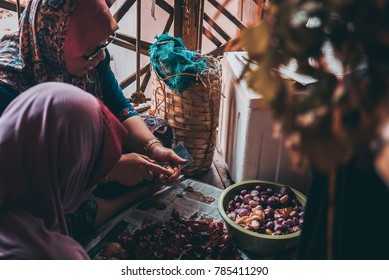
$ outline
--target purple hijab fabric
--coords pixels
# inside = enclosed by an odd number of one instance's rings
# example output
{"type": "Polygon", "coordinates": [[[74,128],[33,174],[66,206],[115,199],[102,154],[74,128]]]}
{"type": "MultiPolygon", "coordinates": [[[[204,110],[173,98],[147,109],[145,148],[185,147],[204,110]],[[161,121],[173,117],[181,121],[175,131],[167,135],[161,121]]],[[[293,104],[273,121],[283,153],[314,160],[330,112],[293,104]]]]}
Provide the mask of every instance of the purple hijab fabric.
{"type": "Polygon", "coordinates": [[[23,93],[10,104],[0,119],[0,259],[88,259],[87,255],[83,248],[68,235],[64,214],[74,211],[85,196],[92,191],[95,183],[103,177],[119,159],[125,129],[100,101],[76,87],[65,84],[51,82],[36,86],[23,93]]]}

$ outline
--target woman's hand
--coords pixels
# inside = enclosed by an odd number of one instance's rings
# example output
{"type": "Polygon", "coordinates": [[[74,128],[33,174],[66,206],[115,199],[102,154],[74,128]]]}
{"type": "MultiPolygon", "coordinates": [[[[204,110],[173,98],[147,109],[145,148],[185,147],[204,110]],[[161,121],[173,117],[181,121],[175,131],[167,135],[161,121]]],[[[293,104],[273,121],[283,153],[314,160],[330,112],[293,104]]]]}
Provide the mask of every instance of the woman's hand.
{"type": "MultiPolygon", "coordinates": [[[[388,168],[389,160],[389,121],[382,121],[378,128],[378,136],[371,146],[376,156],[374,160],[375,167],[378,174],[385,183],[389,189],[389,172],[388,168]]],[[[386,115],[384,119],[385,120],[389,119],[386,115]]]]}
{"type": "Polygon", "coordinates": [[[159,165],[153,160],[146,156],[135,153],[129,153],[127,154],[122,154],[122,155],[119,161],[110,172],[108,175],[109,178],[124,185],[133,186],[146,180],[151,181],[154,179],[154,174],[162,174],[169,177],[174,175],[172,171],[159,165]]]}
{"type": "Polygon", "coordinates": [[[148,151],[148,154],[150,158],[156,161],[161,162],[168,162],[172,168],[174,173],[167,177],[167,178],[164,182],[164,184],[168,185],[172,185],[178,181],[180,174],[180,170],[179,165],[183,164],[187,161],[186,160],[181,158],[171,149],[165,147],[161,144],[160,143],[156,143],[152,145],[151,145],[148,151]]]}
{"type": "Polygon", "coordinates": [[[387,144],[379,153],[376,157],[374,162],[377,172],[383,181],[385,182],[389,189],[389,173],[388,169],[389,159],[389,147],[387,144]]]}

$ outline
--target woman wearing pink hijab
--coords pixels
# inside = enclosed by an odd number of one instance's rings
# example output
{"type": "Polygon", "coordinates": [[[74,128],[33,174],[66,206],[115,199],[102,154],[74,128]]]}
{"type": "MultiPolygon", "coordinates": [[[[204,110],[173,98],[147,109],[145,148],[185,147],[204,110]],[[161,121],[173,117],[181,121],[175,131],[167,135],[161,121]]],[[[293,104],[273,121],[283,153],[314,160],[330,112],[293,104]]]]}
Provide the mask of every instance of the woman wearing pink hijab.
{"type": "Polygon", "coordinates": [[[125,129],[106,107],[100,101],[76,87],[67,84],[50,82],[33,87],[19,96],[9,105],[0,119],[0,259],[88,259],[87,255],[83,248],[69,236],[64,215],[74,211],[85,196],[92,192],[97,182],[108,173],[120,158],[125,129]]]}
{"type": "MultiPolygon", "coordinates": [[[[31,0],[24,11],[20,26],[19,34],[4,36],[0,43],[0,109],[4,109],[12,99],[25,90],[39,83],[53,81],[62,82],[74,85],[92,94],[102,101],[122,123],[128,131],[125,141],[125,148],[133,153],[123,154],[118,164],[108,176],[112,179],[122,184],[131,186],[146,180],[151,180],[156,173],[161,173],[169,177],[171,183],[176,182],[180,174],[178,165],[185,162],[175,154],[173,150],[164,147],[149,129],[145,122],[134,109],[129,101],[125,98],[109,65],[110,59],[106,48],[118,26],[110,12],[104,0],[31,0]],[[158,165],[153,161],[170,162],[174,170],[173,174],[167,169],[158,165]],[[141,155],[146,152],[146,156],[141,155]]],[[[156,134],[165,132],[168,128],[159,121],[150,117],[146,119],[156,134]]]]}
{"type": "MultiPolygon", "coordinates": [[[[111,180],[127,186],[134,186],[141,182],[153,179],[157,173],[168,176],[168,185],[176,182],[180,174],[178,165],[185,162],[170,149],[165,147],[162,142],[167,146],[171,146],[171,131],[167,125],[160,120],[150,117],[143,120],[124,96],[122,91],[109,66],[110,59],[106,47],[111,41],[118,26],[111,14],[104,0],[31,0],[24,11],[20,26],[19,34],[4,36],[0,42],[0,114],[12,100],[22,92],[37,84],[50,81],[63,82],[76,86],[93,95],[103,102],[125,127],[127,132],[123,146],[131,153],[122,154],[121,158],[108,175],[111,180]],[[173,168],[173,172],[155,163],[158,162],[170,162],[173,168]]],[[[104,200],[96,200],[92,199],[82,207],[86,212],[95,212],[90,215],[81,213],[76,217],[87,221],[92,226],[101,223],[126,204],[125,199],[118,202],[110,203],[104,200]]]]}

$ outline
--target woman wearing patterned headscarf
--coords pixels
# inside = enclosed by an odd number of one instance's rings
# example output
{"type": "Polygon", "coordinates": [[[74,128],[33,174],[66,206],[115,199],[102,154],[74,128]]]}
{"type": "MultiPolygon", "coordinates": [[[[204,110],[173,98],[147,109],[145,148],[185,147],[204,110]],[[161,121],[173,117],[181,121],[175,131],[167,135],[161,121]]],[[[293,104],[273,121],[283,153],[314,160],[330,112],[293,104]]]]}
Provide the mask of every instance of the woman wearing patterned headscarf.
{"type": "MultiPolygon", "coordinates": [[[[31,0],[24,11],[20,26],[19,34],[7,35],[0,41],[0,112],[20,93],[35,85],[45,82],[53,81],[67,83],[78,87],[95,96],[105,104],[127,129],[124,147],[132,153],[123,154],[119,161],[108,175],[110,179],[128,186],[133,186],[145,180],[152,180],[155,174],[159,173],[168,176],[168,184],[176,182],[180,174],[178,165],[185,162],[170,149],[164,147],[149,129],[143,120],[124,96],[109,66],[110,59],[106,47],[111,41],[118,26],[111,14],[104,0],[31,0]],[[170,162],[173,167],[173,172],[155,163],[158,162],[170,162]]],[[[156,135],[161,132],[169,132],[168,127],[157,120],[149,118],[153,131],[156,135]]],[[[114,207],[109,207],[110,213],[99,216],[104,218],[97,220],[102,221],[124,205],[116,202],[114,207]]],[[[171,145],[171,139],[167,139],[164,144],[171,145]]],[[[92,206],[96,211],[96,206],[92,206]]]]}
{"type": "Polygon", "coordinates": [[[119,159],[125,134],[125,129],[106,107],[100,101],[76,87],[67,84],[50,82],[35,86],[21,94],[8,106],[0,120],[0,259],[88,259],[87,255],[83,248],[69,236],[64,215],[75,210],[84,197],[93,190],[97,182],[104,177],[119,159]]]}
{"type": "MultiPolygon", "coordinates": [[[[31,0],[25,10],[21,22],[19,35],[9,35],[4,37],[0,43],[0,106],[4,109],[9,102],[20,93],[34,85],[44,82],[53,81],[69,83],[78,87],[94,95],[102,101],[124,125],[128,131],[125,143],[126,148],[130,151],[142,154],[146,146],[148,156],[153,160],[171,162],[174,167],[174,173],[157,165],[151,160],[136,154],[123,155],[124,168],[116,168],[110,177],[126,185],[133,185],[147,179],[151,179],[156,171],[170,176],[171,181],[177,180],[179,175],[178,165],[184,162],[170,149],[164,148],[150,131],[145,123],[124,96],[109,66],[109,55],[105,48],[110,41],[118,26],[111,14],[104,0],[31,0]],[[127,168],[137,171],[127,174],[120,171],[127,168]]],[[[152,129],[156,130],[160,124],[152,129]]]]}

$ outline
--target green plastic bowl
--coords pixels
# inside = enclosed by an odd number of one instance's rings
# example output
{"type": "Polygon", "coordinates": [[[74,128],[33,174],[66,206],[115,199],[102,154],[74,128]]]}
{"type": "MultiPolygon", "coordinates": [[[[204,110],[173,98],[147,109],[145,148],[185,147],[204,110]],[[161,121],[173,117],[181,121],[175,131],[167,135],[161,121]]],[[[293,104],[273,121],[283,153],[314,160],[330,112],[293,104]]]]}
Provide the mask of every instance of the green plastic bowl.
{"type": "MultiPolygon", "coordinates": [[[[225,222],[228,231],[233,239],[243,251],[257,255],[268,256],[280,254],[297,245],[301,231],[285,235],[277,235],[275,236],[257,233],[246,229],[238,225],[228,217],[225,208],[228,202],[233,199],[235,195],[239,194],[242,189],[252,190],[259,184],[266,187],[270,187],[277,191],[285,185],[272,182],[257,180],[251,180],[249,181],[244,181],[230,186],[224,190],[218,199],[218,211],[225,222]]],[[[305,207],[306,202],[306,197],[301,193],[295,189],[290,187],[295,194],[298,201],[305,207]]]]}

